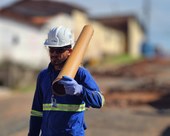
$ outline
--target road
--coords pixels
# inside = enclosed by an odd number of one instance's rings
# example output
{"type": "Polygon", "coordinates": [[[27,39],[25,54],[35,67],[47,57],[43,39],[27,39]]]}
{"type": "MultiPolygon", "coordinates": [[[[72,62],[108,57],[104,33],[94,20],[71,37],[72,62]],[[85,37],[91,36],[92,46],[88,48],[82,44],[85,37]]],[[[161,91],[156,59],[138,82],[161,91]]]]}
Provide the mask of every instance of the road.
{"type": "MultiPolygon", "coordinates": [[[[103,135],[110,136],[170,136],[170,114],[169,110],[162,111],[158,111],[150,106],[145,105],[138,107],[121,108],[115,107],[105,107],[101,109],[89,109],[85,115],[86,121],[88,128],[86,132],[86,136],[105,136],[103,135]]],[[[0,95],[0,107],[1,111],[0,118],[0,136],[26,136],[28,131],[29,118],[31,105],[32,102],[33,92],[27,93],[10,93],[10,95],[0,95]]]]}

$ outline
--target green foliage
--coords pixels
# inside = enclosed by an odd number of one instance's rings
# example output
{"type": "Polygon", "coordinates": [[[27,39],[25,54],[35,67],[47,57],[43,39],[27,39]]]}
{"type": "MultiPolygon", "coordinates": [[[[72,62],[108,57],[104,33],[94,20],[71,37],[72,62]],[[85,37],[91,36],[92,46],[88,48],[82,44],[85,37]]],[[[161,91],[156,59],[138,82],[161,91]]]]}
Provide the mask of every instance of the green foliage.
{"type": "Polygon", "coordinates": [[[20,87],[16,87],[14,90],[17,92],[28,93],[26,92],[31,92],[35,91],[35,84],[31,85],[29,85],[20,87]]]}
{"type": "Polygon", "coordinates": [[[129,55],[125,54],[118,56],[107,56],[103,58],[101,63],[104,65],[120,65],[129,64],[142,59],[143,58],[135,58],[129,55]]]}

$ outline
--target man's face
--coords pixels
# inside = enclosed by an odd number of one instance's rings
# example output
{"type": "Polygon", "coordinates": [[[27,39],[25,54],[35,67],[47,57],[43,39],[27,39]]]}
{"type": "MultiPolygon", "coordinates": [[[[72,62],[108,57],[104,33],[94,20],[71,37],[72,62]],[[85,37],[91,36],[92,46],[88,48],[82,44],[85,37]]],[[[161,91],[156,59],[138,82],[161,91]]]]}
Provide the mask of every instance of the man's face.
{"type": "Polygon", "coordinates": [[[63,48],[49,47],[49,51],[51,63],[54,65],[59,65],[66,61],[67,58],[69,57],[72,50],[71,48],[63,48]]]}

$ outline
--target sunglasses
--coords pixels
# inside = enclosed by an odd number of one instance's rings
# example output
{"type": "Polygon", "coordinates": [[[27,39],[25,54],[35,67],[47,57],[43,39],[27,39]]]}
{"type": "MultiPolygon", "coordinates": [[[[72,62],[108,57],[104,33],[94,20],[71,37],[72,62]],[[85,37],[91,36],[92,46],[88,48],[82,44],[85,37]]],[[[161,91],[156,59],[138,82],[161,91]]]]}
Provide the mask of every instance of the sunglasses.
{"type": "Polygon", "coordinates": [[[70,46],[68,47],[60,47],[62,48],[58,47],[58,48],[53,47],[49,47],[49,52],[51,53],[55,53],[53,52],[58,53],[63,53],[67,50],[71,48],[70,46]]]}

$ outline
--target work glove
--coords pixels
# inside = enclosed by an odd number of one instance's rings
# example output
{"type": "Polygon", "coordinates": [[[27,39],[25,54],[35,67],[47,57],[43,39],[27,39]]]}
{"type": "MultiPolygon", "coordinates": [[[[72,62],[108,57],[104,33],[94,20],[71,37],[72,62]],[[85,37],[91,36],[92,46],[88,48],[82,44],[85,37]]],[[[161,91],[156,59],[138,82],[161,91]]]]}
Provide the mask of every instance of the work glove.
{"type": "Polygon", "coordinates": [[[65,90],[66,94],[71,95],[77,95],[77,96],[81,94],[83,89],[82,85],[79,85],[74,79],[67,76],[63,76],[61,80],[60,79],[59,83],[64,85],[65,90]]]}

